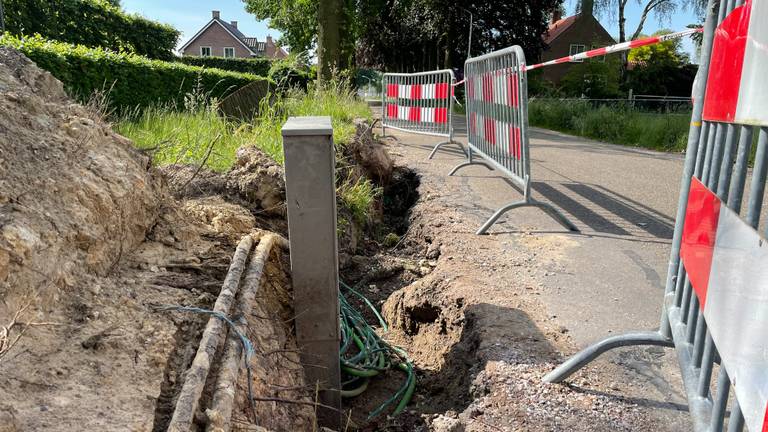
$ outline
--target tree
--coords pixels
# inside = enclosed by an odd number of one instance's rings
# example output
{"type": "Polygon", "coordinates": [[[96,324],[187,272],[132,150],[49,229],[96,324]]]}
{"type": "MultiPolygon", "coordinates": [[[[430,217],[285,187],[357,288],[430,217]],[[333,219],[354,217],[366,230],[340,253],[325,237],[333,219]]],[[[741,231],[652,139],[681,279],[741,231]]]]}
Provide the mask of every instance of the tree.
{"type": "MultiPolygon", "coordinates": [[[[682,40],[676,39],[631,50],[628,56],[629,62],[633,67],[627,73],[626,88],[632,88],[635,93],[642,94],[647,94],[681,96],[686,96],[690,95],[692,83],[695,76],[696,67],[691,65],[689,57],[682,49],[682,40]]],[[[652,34],[655,36],[672,33],[672,30],[665,29],[652,34]]]]}
{"type": "Polygon", "coordinates": [[[547,29],[549,16],[553,10],[561,5],[562,0],[500,0],[493,2],[474,0],[455,1],[449,0],[368,0],[362,2],[360,14],[361,20],[357,60],[360,65],[406,72],[439,68],[461,68],[469,50],[467,36],[470,29],[470,13],[473,19],[472,28],[473,33],[471,53],[483,53],[514,45],[522,45],[529,59],[537,58],[543,47],[542,35],[547,29]]]}
{"type": "MultiPolygon", "coordinates": [[[[562,4],[562,0],[500,0],[493,2],[477,0],[331,0],[330,4],[341,2],[339,25],[340,31],[339,68],[343,70],[354,64],[394,71],[413,71],[461,67],[468,51],[468,36],[471,13],[473,18],[472,53],[483,53],[516,44],[521,45],[529,58],[537,58],[543,47],[541,35],[546,31],[551,12],[562,4]]],[[[318,0],[244,0],[248,11],[256,15],[257,19],[270,19],[270,25],[283,33],[283,42],[291,46],[293,50],[309,50],[318,44],[318,15],[320,4],[318,0]]]]}
{"type": "MultiPolygon", "coordinates": [[[[618,23],[619,31],[619,43],[637,39],[641,33],[649,16],[653,14],[658,21],[662,21],[667,19],[679,9],[691,7],[700,14],[706,6],[707,0],[636,0],[639,5],[643,5],[643,7],[638,24],[628,39],[627,38],[626,19],[625,12],[629,0],[595,0],[595,8],[598,13],[606,13],[610,16],[615,14],[618,23]]],[[[628,57],[625,51],[622,55],[622,72],[625,71],[628,61],[628,57]]],[[[590,2],[593,0],[581,0],[590,2]]]]}
{"type": "Polygon", "coordinates": [[[252,14],[259,20],[269,19],[271,27],[280,30],[282,34],[280,41],[283,45],[289,46],[294,53],[309,51],[316,44],[317,30],[317,12],[319,5],[318,0],[243,0],[247,11],[252,14]]]}
{"type": "Polygon", "coordinates": [[[341,0],[320,0],[318,10],[318,41],[317,48],[318,66],[317,70],[318,74],[318,80],[321,85],[325,82],[331,80],[335,72],[340,66],[340,21],[342,16],[341,7],[341,0]]]}
{"type": "Polygon", "coordinates": [[[563,78],[560,83],[560,89],[564,95],[571,97],[585,97],[594,99],[617,98],[620,94],[620,77],[618,64],[619,58],[607,56],[605,59],[595,59],[587,60],[582,63],[573,66],[563,78]]]}

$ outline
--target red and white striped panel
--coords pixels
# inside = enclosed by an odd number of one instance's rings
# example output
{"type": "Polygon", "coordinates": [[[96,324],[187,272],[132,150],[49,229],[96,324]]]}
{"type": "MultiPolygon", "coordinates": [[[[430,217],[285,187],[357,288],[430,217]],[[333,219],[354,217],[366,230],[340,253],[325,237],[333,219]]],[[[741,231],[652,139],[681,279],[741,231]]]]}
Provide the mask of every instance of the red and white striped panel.
{"type": "Polygon", "coordinates": [[[754,432],[768,432],[768,331],[768,246],[758,232],[743,221],[698,180],[693,178],[690,189],[680,255],[690,280],[697,295],[710,332],[733,384],[748,430],[754,432]]]}
{"type": "Polygon", "coordinates": [[[387,108],[386,112],[388,118],[411,121],[411,122],[434,123],[445,124],[448,120],[448,110],[444,107],[415,107],[401,106],[394,104],[387,104],[387,108]]]}
{"type": "Polygon", "coordinates": [[[479,115],[475,113],[470,113],[469,125],[470,133],[484,140],[494,147],[498,146],[503,149],[511,156],[518,160],[522,160],[522,136],[520,128],[510,124],[479,115]]]}
{"type": "Polygon", "coordinates": [[[508,106],[517,107],[520,99],[518,77],[516,73],[511,72],[511,70],[500,70],[483,74],[476,78],[471,78],[467,80],[468,97],[474,100],[478,99],[487,102],[508,106]]]}
{"type": "Polygon", "coordinates": [[[768,1],[747,0],[744,5],[734,9],[716,29],[712,52],[704,106],[703,119],[712,121],[731,122],[763,126],[768,125],[768,80],[765,75],[768,68],[768,1]]]}
{"type": "Polygon", "coordinates": [[[438,83],[434,84],[416,84],[412,85],[394,84],[387,84],[387,97],[392,98],[415,100],[438,99],[447,99],[449,94],[449,89],[450,87],[448,83],[438,83]]]}

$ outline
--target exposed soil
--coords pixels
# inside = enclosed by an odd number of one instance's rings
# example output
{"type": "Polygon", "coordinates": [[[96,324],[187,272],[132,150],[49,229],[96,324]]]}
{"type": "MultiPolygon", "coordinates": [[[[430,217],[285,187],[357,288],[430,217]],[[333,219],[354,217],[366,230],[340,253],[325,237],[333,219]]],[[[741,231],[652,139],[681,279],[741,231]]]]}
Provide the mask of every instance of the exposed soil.
{"type": "MultiPolygon", "coordinates": [[[[258,152],[243,149],[234,168],[221,176],[191,167],[169,168],[165,176],[150,166],[149,158],[135,150],[130,141],[118,135],[97,114],[70,101],[59,82],[13,50],[0,48],[0,305],[0,430],[9,432],[33,430],[161,431],[166,429],[185,373],[194,356],[208,315],[157,311],[156,305],[180,305],[210,309],[219,292],[238,240],[258,227],[284,231],[282,170],[258,152]]],[[[292,335],[289,268],[286,253],[275,249],[266,266],[248,335],[260,347],[252,361],[254,391],[261,395],[311,401],[312,391],[305,386],[292,335]]],[[[238,429],[253,430],[258,425],[275,431],[312,429],[315,417],[311,406],[266,402],[243,405],[241,391],[233,418],[238,429]]],[[[240,387],[246,388],[246,376],[242,373],[240,387]]]]}

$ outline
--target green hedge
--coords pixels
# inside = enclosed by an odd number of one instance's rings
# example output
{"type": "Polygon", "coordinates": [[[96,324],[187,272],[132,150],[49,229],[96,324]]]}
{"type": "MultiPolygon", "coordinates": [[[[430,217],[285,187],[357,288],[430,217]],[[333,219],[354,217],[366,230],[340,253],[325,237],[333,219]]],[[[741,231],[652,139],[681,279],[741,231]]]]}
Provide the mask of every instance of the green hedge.
{"type": "Polygon", "coordinates": [[[231,71],[245,73],[249,73],[261,76],[268,76],[272,61],[266,58],[249,58],[251,59],[239,58],[207,57],[199,57],[186,56],[176,59],[185,64],[210,68],[214,68],[231,71]]]}
{"type": "Polygon", "coordinates": [[[180,32],[171,26],[158,23],[139,16],[126,13],[106,0],[2,0],[5,7],[6,30],[15,35],[28,35],[39,34],[49,39],[92,47],[108,48],[114,51],[127,51],[152,58],[168,60],[173,58],[173,51],[178,41],[180,32]]]}
{"type": "Polygon", "coordinates": [[[47,40],[40,36],[17,38],[7,33],[0,37],[0,45],[10,46],[20,50],[40,67],[50,72],[63,83],[70,93],[81,100],[86,100],[96,91],[110,88],[109,99],[111,106],[119,111],[160,104],[182,106],[186,94],[198,89],[207,97],[221,98],[249,83],[269,79],[253,75],[186,65],[179,63],[148,59],[134,54],[114,52],[47,40]]]}

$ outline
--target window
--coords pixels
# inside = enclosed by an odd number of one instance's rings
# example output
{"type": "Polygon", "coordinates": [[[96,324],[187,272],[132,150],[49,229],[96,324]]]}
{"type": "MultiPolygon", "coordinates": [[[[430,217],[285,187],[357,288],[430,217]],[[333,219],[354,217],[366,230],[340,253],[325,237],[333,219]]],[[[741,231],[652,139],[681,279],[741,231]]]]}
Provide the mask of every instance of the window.
{"type": "Polygon", "coordinates": [[[235,56],[235,51],[234,47],[225,47],[223,51],[225,59],[226,58],[234,58],[235,56]]]}
{"type": "MultiPolygon", "coordinates": [[[[569,51],[569,55],[572,55],[580,53],[586,51],[586,46],[582,44],[571,44],[570,47],[569,51]]],[[[583,58],[582,60],[573,60],[573,62],[583,62],[583,58]]]]}
{"type": "Polygon", "coordinates": [[[211,47],[205,47],[205,46],[200,48],[200,53],[201,57],[210,57],[211,55],[211,47]]]}

